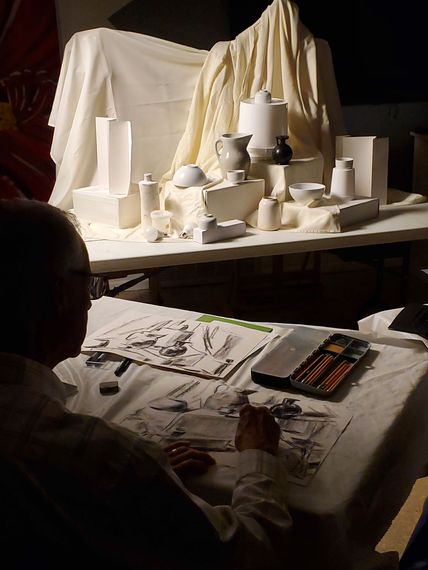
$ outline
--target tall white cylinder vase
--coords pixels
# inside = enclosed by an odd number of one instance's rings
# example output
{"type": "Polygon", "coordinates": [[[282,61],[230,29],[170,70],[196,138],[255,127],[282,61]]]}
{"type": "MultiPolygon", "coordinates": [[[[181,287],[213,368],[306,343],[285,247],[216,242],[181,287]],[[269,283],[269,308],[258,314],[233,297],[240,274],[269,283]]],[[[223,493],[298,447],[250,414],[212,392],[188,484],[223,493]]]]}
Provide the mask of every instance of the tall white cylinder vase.
{"type": "Polygon", "coordinates": [[[152,180],[152,173],[144,173],[144,179],[138,182],[140,194],[141,218],[141,229],[144,229],[152,225],[151,214],[152,211],[160,209],[160,204],[158,182],[152,180]]]}
{"type": "Polygon", "coordinates": [[[337,198],[340,201],[347,201],[355,199],[355,170],[353,167],[353,158],[342,157],[340,158],[336,158],[335,165],[332,172],[332,177],[330,191],[330,196],[337,198]]]}

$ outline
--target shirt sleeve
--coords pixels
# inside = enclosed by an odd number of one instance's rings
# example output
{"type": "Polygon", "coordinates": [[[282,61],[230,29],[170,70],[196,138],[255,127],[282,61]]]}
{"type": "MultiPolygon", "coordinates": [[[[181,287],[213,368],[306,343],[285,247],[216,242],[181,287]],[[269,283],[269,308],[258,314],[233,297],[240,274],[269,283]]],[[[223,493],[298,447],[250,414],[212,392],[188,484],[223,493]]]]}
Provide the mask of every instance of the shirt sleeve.
{"type": "Polygon", "coordinates": [[[219,545],[227,546],[230,567],[244,570],[256,568],[270,569],[283,567],[287,552],[287,544],[292,523],[287,506],[287,473],[279,458],[261,450],[247,450],[239,453],[236,484],[233,492],[231,505],[213,506],[187,490],[163,458],[153,450],[158,459],[193,503],[197,505],[214,529],[219,545]]]}
{"type": "Polygon", "coordinates": [[[221,541],[233,543],[233,556],[236,560],[235,567],[243,568],[272,568],[283,567],[287,548],[287,543],[292,523],[287,504],[287,473],[280,460],[275,456],[261,450],[247,450],[239,453],[238,473],[231,506],[212,506],[193,495],[193,500],[198,504],[217,531],[221,541]]]}

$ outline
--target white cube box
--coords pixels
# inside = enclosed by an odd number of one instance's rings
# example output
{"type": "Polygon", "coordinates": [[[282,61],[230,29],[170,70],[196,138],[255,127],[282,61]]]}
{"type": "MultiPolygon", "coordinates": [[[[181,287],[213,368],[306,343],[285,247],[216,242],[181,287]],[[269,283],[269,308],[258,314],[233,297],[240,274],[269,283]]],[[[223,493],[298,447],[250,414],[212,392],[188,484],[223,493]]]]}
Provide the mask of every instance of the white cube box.
{"type": "Polygon", "coordinates": [[[279,201],[285,201],[290,199],[288,188],[290,184],[302,182],[311,182],[322,183],[324,163],[323,157],[321,156],[299,159],[292,159],[288,165],[281,165],[266,161],[252,161],[250,168],[250,174],[257,178],[263,178],[265,181],[265,194],[277,197],[279,201]]]}
{"type": "Polygon", "coordinates": [[[119,228],[127,228],[137,226],[140,222],[140,194],[135,192],[128,195],[120,195],[110,194],[108,190],[95,186],[87,187],[73,190],[73,201],[74,211],[77,217],[91,222],[95,222],[110,225],[119,228]]]}
{"type": "Polygon", "coordinates": [[[246,180],[238,183],[232,183],[226,179],[212,187],[203,190],[204,200],[208,212],[216,217],[218,222],[230,220],[245,220],[250,214],[256,210],[261,199],[264,195],[265,189],[265,180],[250,178],[246,180]]]}

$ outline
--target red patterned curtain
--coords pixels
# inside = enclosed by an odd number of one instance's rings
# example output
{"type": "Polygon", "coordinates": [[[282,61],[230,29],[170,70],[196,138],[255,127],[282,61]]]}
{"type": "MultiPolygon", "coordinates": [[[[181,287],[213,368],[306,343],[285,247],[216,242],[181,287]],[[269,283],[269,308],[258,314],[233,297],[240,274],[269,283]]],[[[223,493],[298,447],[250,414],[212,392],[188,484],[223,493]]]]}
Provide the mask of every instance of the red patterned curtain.
{"type": "Polygon", "coordinates": [[[0,0],[0,198],[22,197],[48,201],[55,179],[55,167],[50,155],[52,128],[48,126],[48,119],[52,104],[59,72],[60,62],[54,0],[0,0]]]}

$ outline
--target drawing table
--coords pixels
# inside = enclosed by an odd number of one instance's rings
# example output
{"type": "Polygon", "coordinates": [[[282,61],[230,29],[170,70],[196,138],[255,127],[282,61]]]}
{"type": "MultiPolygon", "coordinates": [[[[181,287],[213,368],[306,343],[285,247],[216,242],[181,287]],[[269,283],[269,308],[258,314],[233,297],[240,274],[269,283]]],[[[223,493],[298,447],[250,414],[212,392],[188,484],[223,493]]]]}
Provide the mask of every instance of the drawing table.
{"type": "Polygon", "coordinates": [[[428,239],[428,203],[381,207],[379,218],[337,233],[302,233],[283,230],[264,232],[247,226],[247,234],[238,238],[202,245],[189,240],[177,239],[167,239],[154,243],[105,239],[88,240],[86,243],[93,272],[111,277],[125,276],[134,273],[143,273],[148,278],[159,268],[165,268],[173,266],[271,256],[278,256],[295,253],[320,252],[329,250],[405,242],[428,239]]]}
{"type": "MultiPolygon", "coordinates": [[[[294,521],[294,536],[286,556],[295,557],[290,567],[303,569],[322,568],[326,570],[362,570],[378,568],[396,568],[395,564],[376,567],[378,561],[374,549],[407,497],[416,478],[424,474],[428,458],[428,423],[426,419],[426,403],[428,396],[428,362],[425,345],[418,341],[384,337],[380,339],[366,327],[365,332],[326,329],[326,336],[331,332],[344,332],[372,342],[372,348],[365,359],[330,400],[337,406],[347,406],[353,418],[307,487],[289,484],[289,502],[294,521]]],[[[92,370],[85,365],[86,354],[59,364],[56,370],[63,380],[77,385],[80,391],[68,401],[72,411],[97,415],[113,422],[139,405],[144,405],[147,394],[172,375],[184,383],[188,378],[187,374],[157,369],[149,366],[132,364],[120,380],[120,393],[110,396],[100,396],[98,382],[112,378],[113,371],[92,370]]],[[[88,334],[110,322],[126,310],[145,311],[164,316],[195,318],[198,313],[110,298],[103,298],[94,302],[89,314],[88,334]]],[[[230,496],[234,478],[234,453],[216,453],[217,464],[203,477],[189,481],[189,487],[214,503],[227,501],[230,496]]],[[[272,344],[245,361],[227,380],[229,386],[271,391],[251,382],[251,365],[269,350],[272,344]]],[[[284,390],[284,396],[299,398],[298,393],[284,390]]],[[[421,235],[414,228],[411,235],[421,235]]]]}

